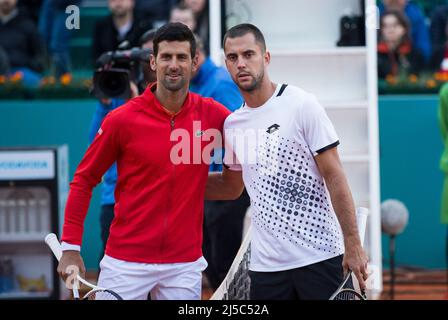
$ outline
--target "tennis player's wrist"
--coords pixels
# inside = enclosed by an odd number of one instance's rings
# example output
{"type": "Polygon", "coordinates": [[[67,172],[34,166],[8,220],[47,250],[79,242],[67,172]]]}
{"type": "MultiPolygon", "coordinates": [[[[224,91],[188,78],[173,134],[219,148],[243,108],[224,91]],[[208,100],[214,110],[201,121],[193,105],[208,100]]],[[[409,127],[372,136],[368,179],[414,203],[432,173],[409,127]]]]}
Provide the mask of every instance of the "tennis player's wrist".
{"type": "Polygon", "coordinates": [[[70,244],[66,242],[62,242],[61,245],[62,252],[63,251],[76,251],[80,252],[81,249],[79,245],[70,244]]]}

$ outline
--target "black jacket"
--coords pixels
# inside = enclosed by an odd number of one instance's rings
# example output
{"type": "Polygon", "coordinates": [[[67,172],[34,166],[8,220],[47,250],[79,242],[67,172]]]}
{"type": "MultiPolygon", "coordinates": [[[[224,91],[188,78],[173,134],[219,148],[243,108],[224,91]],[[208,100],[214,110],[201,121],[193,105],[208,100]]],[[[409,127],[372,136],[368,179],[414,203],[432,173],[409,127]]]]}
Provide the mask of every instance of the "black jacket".
{"type": "Polygon", "coordinates": [[[5,24],[0,21],[0,46],[6,51],[9,61],[10,67],[27,67],[37,72],[42,72],[44,63],[44,48],[43,43],[34,22],[29,18],[19,13],[19,14],[5,24]]]}
{"type": "Polygon", "coordinates": [[[425,68],[425,62],[424,57],[420,50],[414,47],[408,42],[404,43],[394,51],[390,51],[384,42],[380,42],[378,45],[378,77],[383,79],[390,75],[398,76],[402,74],[409,75],[413,74],[418,76],[425,68]]]}

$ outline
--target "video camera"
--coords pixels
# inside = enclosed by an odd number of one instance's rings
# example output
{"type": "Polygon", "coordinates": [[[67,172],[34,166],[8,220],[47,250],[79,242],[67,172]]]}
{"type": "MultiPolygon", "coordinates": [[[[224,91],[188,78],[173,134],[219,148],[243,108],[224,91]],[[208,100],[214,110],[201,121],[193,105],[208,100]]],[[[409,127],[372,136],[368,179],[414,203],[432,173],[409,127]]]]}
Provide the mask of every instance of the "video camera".
{"type": "Polygon", "coordinates": [[[104,53],[97,59],[96,64],[97,68],[94,73],[92,94],[99,99],[109,98],[126,99],[131,98],[130,80],[137,84],[142,80],[142,68],[140,62],[149,62],[151,51],[150,49],[142,49],[137,47],[127,50],[121,50],[111,51],[104,53]]]}

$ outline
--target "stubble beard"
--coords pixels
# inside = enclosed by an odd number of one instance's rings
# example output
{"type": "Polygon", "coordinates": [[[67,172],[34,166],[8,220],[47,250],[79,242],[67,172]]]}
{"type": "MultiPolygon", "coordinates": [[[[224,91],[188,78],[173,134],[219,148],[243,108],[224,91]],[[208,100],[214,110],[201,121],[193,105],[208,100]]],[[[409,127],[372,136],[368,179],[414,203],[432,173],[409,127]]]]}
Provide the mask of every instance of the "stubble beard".
{"type": "Polygon", "coordinates": [[[176,82],[171,82],[165,78],[162,80],[162,84],[165,88],[166,89],[173,92],[178,91],[185,87],[187,80],[183,77],[176,82]]]}
{"type": "Polygon", "coordinates": [[[241,83],[237,82],[236,82],[238,87],[242,90],[240,91],[248,92],[252,92],[260,88],[264,77],[264,72],[261,72],[257,77],[253,76],[252,75],[253,81],[248,85],[242,85],[241,83]]]}

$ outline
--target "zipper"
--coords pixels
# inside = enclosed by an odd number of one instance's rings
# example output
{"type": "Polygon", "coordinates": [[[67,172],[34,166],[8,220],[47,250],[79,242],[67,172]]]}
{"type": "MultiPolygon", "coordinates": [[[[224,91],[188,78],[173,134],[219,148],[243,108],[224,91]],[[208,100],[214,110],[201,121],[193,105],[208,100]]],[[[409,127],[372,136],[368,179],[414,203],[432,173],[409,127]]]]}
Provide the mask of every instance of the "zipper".
{"type": "MultiPolygon", "coordinates": [[[[164,217],[161,247],[161,263],[163,263],[165,259],[164,258],[163,251],[164,253],[165,238],[168,230],[167,231],[167,226],[168,214],[172,211],[173,207],[172,200],[172,194],[174,179],[175,167],[174,165],[170,160],[171,164],[171,168],[172,168],[169,180],[169,185],[170,187],[168,191],[167,208],[168,209],[164,217]]],[[[174,129],[175,123],[175,116],[172,116],[170,120],[170,127],[171,131],[170,136],[174,129]]],[[[170,140],[170,141],[171,146],[170,151],[173,146],[173,141],[170,140]]]]}

